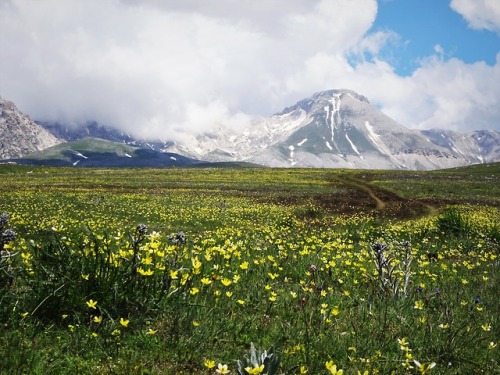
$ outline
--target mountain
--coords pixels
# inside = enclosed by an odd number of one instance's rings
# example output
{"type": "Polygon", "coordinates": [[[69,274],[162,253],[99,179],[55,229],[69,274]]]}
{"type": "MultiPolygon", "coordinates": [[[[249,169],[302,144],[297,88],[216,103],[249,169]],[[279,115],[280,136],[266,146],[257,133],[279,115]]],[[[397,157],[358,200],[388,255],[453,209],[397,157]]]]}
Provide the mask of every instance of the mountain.
{"type": "Polygon", "coordinates": [[[94,121],[90,121],[83,125],[75,126],[70,126],[56,122],[43,121],[38,121],[36,122],[58,138],[66,142],[71,142],[80,140],[84,138],[97,138],[114,142],[118,142],[130,145],[149,149],[159,151],[173,145],[173,142],[157,140],[139,139],[134,137],[127,133],[117,129],[100,124],[94,121]]]}
{"type": "Polygon", "coordinates": [[[19,164],[57,166],[98,167],[170,167],[175,166],[182,167],[195,165],[201,162],[175,153],[164,153],[149,149],[96,138],[87,137],[73,142],[62,143],[44,150],[31,153],[23,158],[8,160],[19,164]]]}
{"type": "Polygon", "coordinates": [[[24,114],[11,102],[0,97],[0,159],[17,158],[35,151],[41,150],[55,145],[62,142],[48,131],[30,119],[30,117],[24,114]]]}
{"type": "Polygon", "coordinates": [[[365,97],[350,90],[330,90],[317,93],[285,109],[280,113],[255,123],[242,133],[218,131],[200,135],[179,143],[169,145],[166,150],[208,160],[242,160],[273,167],[307,167],[387,169],[403,169],[422,170],[447,168],[477,163],[500,160],[500,133],[493,131],[484,131],[466,134],[448,131],[411,131],[384,114],[365,97]]]}
{"type": "Polygon", "coordinates": [[[461,133],[445,130],[423,130],[419,132],[433,143],[443,147],[450,151],[460,155],[470,163],[482,163],[500,160],[500,133],[495,131],[487,131],[483,130],[466,133],[461,133]]]}
{"type": "MultiPolygon", "coordinates": [[[[272,116],[257,121],[241,132],[221,127],[201,134],[183,137],[182,141],[137,139],[123,132],[92,122],[80,127],[71,127],[55,123],[40,123],[43,127],[60,139],[70,143],[90,137],[105,139],[132,148],[127,151],[99,151],[88,149],[72,149],[72,145],[54,149],[65,154],[54,159],[41,152],[22,159],[25,164],[29,161],[39,164],[43,160],[60,165],[95,166],[99,165],[132,166],[168,166],[176,158],[179,162],[173,165],[185,165],[180,154],[186,158],[186,165],[195,165],[199,161],[233,163],[242,162],[272,167],[361,168],[370,169],[400,169],[423,170],[450,168],[480,163],[500,161],[500,133],[496,131],[480,131],[462,133],[446,130],[410,130],[384,114],[365,97],[351,90],[335,89],[316,93],[272,116]],[[74,150],[88,158],[75,157],[74,150]]],[[[21,132],[17,137],[9,137],[0,150],[8,146],[19,149],[25,140],[21,132]]],[[[33,131],[27,130],[28,138],[33,131]]],[[[6,119],[0,125],[4,126],[6,119]]]]}

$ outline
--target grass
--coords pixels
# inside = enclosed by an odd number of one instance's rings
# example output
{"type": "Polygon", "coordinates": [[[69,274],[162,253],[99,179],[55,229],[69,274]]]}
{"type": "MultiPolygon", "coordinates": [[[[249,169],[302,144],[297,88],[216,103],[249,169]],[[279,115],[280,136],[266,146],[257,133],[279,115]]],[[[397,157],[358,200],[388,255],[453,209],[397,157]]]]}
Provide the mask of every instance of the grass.
{"type": "Polygon", "coordinates": [[[73,160],[68,155],[79,152],[86,153],[88,152],[93,153],[115,153],[119,155],[132,154],[139,148],[132,146],[95,138],[84,138],[84,139],[66,144],[68,143],[57,145],[45,150],[32,153],[29,157],[34,160],[40,160],[59,159],[69,161],[73,160]]]}
{"type": "Polygon", "coordinates": [[[10,214],[0,230],[14,229],[16,240],[1,242],[0,317],[3,332],[0,338],[0,373],[101,373],[212,374],[217,373],[254,373],[327,374],[342,369],[345,374],[500,373],[499,235],[498,196],[482,189],[496,189],[499,168],[421,172],[234,168],[144,169],[84,169],[7,166],[0,166],[0,213],[10,214]]]}

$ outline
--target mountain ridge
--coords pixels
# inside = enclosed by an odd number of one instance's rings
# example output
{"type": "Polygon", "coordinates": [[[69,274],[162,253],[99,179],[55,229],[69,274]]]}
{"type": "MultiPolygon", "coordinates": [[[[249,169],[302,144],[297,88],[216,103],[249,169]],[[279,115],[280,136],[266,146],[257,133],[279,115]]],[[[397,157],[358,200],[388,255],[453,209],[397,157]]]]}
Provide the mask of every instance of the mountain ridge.
{"type": "Polygon", "coordinates": [[[192,166],[202,162],[184,156],[172,153],[164,153],[150,149],[107,140],[99,138],[86,137],[79,140],[62,143],[46,149],[35,152],[18,159],[10,159],[9,161],[18,164],[75,167],[179,167],[192,166]]]}
{"type": "Polygon", "coordinates": [[[476,142],[478,137],[468,135],[468,141],[461,144],[463,151],[456,147],[458,139],[466,136],[457,132],[447,131],[451,139],[447,142],[438,142],[433,135],[443,133],[438,130],[426,134],[421,131],[408,129],[378,110],[366,97],[351,90],[343,89],[334,89],[316,93],[304,99],[276,114],[253,124],[235,141],[235,135],[220,133],[216,136],[199,135],[186,142],[165,148],[209,160],[231,159],[248,161],[273,167],[315,167],[338,168],[395,169],[439,169],[484,162],[500,160],[500,133],[493,131],[479,131],[488,136],[492,145],[488,151],[476,142]]]}
{"type": "Polygon", "coordinates": [[[244,130],[238,131],[220,127],[209,132],[183,137],[181,141],[170,141],[137,139],[119,130],[109,128],[91,121],[82,127],[74,128],[55,123],[40,123],[42,127],[59,137],[58,141],[67,140],[76,141],[90,135],[158,152],[180,155],[192,160],[212,162],[246,162],[271,167],[297,167],[424,170],[450,168],[479,163],[500,161],[500,132],[481,130],[468,133],[461,133],[449,130],[414,130],[406,128],[376,108],[366,97],[348,89],[332,89],[317,92],[271,116],[256,121],[244,130]]]}

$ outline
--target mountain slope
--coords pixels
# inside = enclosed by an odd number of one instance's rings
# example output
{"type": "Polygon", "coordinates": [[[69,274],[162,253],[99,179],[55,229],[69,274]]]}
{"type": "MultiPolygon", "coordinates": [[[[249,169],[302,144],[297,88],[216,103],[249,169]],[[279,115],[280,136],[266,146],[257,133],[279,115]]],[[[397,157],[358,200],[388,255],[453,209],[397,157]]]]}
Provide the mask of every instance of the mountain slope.
{"type": "Polygon", "coordinates": [[[445,130],[434,129],[432,130],[423,130],[419,132],[432,142],[441,146],[456,154],[460,155],[470,163],[480,163],[496,161],[500,161],[500,133],[496,131],[487,131],[483,130],[466,133],[461,133],[445,130]]]}
{"type": "Polygon", "coordinates": [[[73,142],[62,143],[44,150],[32,153],[20,159],[13,159],[12,161],[20,164],[39,165],[62,166],[93,167],[155,167],[188,166],[197,164],[199,161],[176,154],[170,153],[165,153],[116,142],[107,141],[102,139],[89,137],[73,142]]]}
{"type": "MultiPolygon", "coordinates": [[[[41,124],[59,138],[72,141],[82,139],[87,136],[97,137],[119,142],[123,145],[137,146],[150,153],[148,157],[162,166],[165,160],[156,153],[161,151],[169,157],[169,153],[183,155],[192,160],[204,160],[210,162],[244,162],[273,167],[307,167],[385,169],[404,169],[423,170],[449,168],[479,163],[500,161],[500,133],[496,131],[478,131],[465,134],[451,131],[437,130],[410,130],[390,118],[369,102],[367,98],[351,90],[330,90],[317,93],[270,117],[259,120],[243,131],[239,132],[221,127],[202,134],[184,137],[181,141],[134,139],[127,134],[92,122],[77,128],[51,123],[41,124]]],[[[99,164],[97,154],[90,160],[76,160],[73,156],[64,158],[64,163],[99,164]]],[[[117,155],[112,163],[125,166],[128,158],[117,155]]],[[[139,163],[130,150],[128,163],[143,165],[148,163],[139,163]]],[[[23,143],[22,138],[17,144],[23,143]]]]}
{"type": "Polygon", "coordinates": [[[367,98],[351,90],[329,90],[314,94],[277,114],[254,124],[242,134],[223,132],[201,135],[166,149],[208,160],[244,160],[272,167],[334,167],[380,169],[412,169],[423,170],[453,167],[486,161],[500,160],[500,138],[497,132],[481,132],[482,136],[474,135],[468,137],[477,141],[459,141],[463,135],[448,131],[448,142],[437,139],[433,134],[409,130],[384,114],[369,102],[367,98]]]}
{"type": "Polygon", "coordinates": [[[11,102],[0,97],[0,160],[5,159],[21,157],[35,151],[41,150],[55,145],[61,142],[55,136],[41,126],[32,121],[29,116],[24,114],[11,102]]]}

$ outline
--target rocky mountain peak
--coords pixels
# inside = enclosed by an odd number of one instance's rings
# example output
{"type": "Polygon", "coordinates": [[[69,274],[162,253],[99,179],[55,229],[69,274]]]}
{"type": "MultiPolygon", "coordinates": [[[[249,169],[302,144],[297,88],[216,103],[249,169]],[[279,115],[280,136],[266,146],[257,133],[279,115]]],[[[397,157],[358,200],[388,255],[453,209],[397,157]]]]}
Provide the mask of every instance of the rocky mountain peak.
{"type": "Polygon", "coordinates": [[[312,95],[312,99],[318,101],[331,101],[332,98],[338,98],[342,99],[343,97],[348,96],[362,102],[370,103],[368,99],[364,96],[359,94],[353,90],[345,89],[333,89],[329,90],[318,92],[312,95]]]}
{"type": "Polygon", "coordinates": [[[325,106],[329,106],[336,102],[341,101],[343,98],[348,97],[364,103],[370,103],[368,99],[364,96],[359,94],[353,90],[345,89],[330,89],[332,90],[321,91],[314,94],[310,97],[302,100],[298,102],[294,105],[290,107],[285,108],[279,115],[287,114],[296,111],[297,109],[301,109],[308,113],[317,110],[323,110],[325,106]]]}
{"type": "Polygon", "coordinates": [[[30,117],[23,113],[11,102],[0,97],[0,159],[17,158],[35,151],[41,150],[55,145],[61,142],[57,138],[41,126],[35,123],[30,117]]]}

